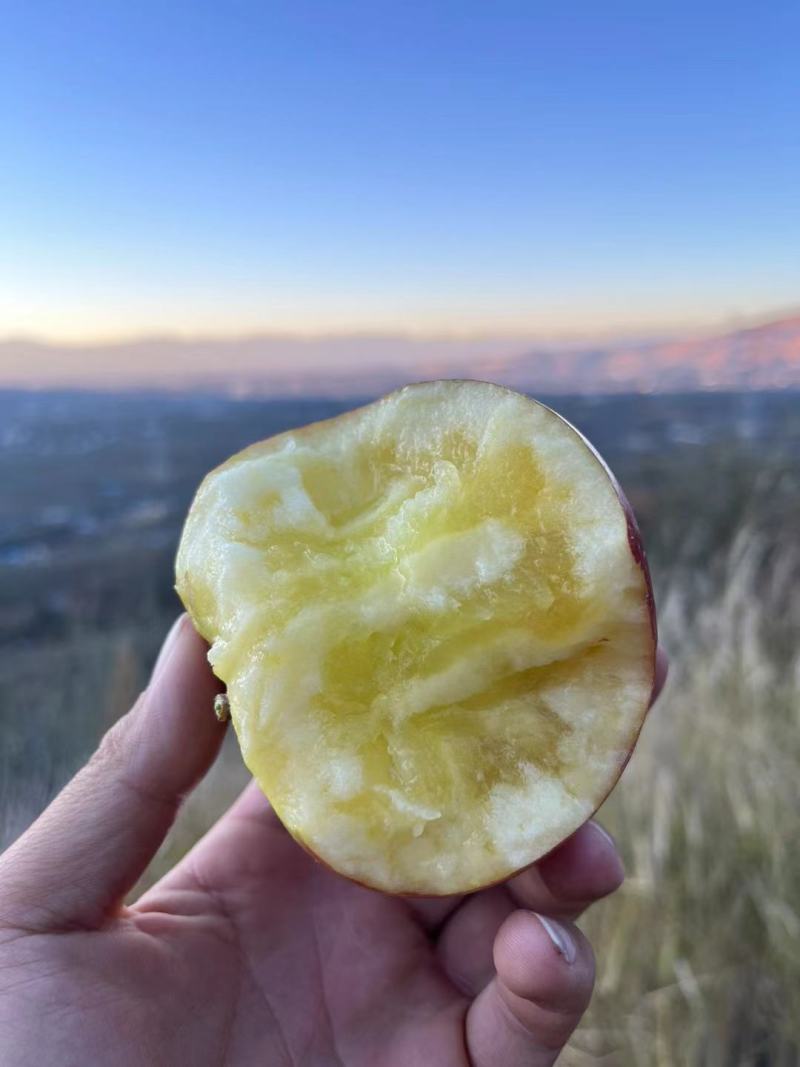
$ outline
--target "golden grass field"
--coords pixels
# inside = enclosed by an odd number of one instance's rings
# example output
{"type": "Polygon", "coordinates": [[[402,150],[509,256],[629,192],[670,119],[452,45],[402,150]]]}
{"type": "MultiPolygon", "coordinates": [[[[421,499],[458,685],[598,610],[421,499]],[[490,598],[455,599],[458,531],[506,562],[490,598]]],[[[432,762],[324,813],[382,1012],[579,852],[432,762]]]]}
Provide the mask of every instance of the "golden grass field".
{"type": "Polygon", "coordinates": [[[622,847],[629,877],[618,895],[589,913],[584,923],[598,954],[598,983],[591,1010],[565,1062],[650,1067],[798,1064],[800,1054],[800,862],[795,845],[800,804],[800,660],[794,647],[781,647],[781,636],[800,633],[800,598],[791,594],[800,581],[800,551],[792,544],[771,553],[769,543],[744,529],[737,536],[726,562],[724,584],[688,617],[686,585],[693,576],[677,577],[661,594],[660,629],[672,660],[669,682],[642,734],[634,759],[600,816],[622,847]]]}

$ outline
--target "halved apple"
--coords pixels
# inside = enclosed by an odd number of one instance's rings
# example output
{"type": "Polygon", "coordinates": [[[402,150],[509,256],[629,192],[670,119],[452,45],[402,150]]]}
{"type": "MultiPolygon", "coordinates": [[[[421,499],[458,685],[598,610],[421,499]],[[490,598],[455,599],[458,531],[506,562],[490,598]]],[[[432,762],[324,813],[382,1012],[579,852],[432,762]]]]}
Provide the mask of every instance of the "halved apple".
{"type": "Polygon", "coordinates": [[[203,480],[187,519],[177,558],[177,589],[199,631],[210,642],[213,670],[225,683],[244,759],[290,833],[331,868],[364,884],[394,893],[445,894],[469,891],[501,880],[545,854],[584,822],[612,789],[634,745],[649,703],[654,682],[655,620],[650,582],[634,518],[610,472],[581,435],[551,409],[506,389],[475,381],[442,381],[409,386],[357,411],[266,440],[237,454],[203,480]]]}

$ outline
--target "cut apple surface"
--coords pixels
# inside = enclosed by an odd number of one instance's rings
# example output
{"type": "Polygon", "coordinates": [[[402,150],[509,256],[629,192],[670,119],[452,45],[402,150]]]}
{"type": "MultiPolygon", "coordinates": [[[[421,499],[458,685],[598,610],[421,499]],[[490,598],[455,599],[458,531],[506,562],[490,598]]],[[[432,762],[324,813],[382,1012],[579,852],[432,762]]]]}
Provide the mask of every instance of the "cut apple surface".
{"type": "Polygon", "coordinates": [[[210,644],[212,669],[226,683],[231,713],[245,761],[289,831],[328,866],[364,884],[395,893],[444,894],[468,891],[500,880],[544,855],[579,826],[608,795],[632,749],[652,695],[656,624],[649,579],[633,517],[609,471],[583,438],[556,413],[526,397],[484,382],[444,381],[410,386],[357,411],[264,441],[241,452],[206,477],[189,512],[177,559],[177,589],[197,627],[210,644]]]}

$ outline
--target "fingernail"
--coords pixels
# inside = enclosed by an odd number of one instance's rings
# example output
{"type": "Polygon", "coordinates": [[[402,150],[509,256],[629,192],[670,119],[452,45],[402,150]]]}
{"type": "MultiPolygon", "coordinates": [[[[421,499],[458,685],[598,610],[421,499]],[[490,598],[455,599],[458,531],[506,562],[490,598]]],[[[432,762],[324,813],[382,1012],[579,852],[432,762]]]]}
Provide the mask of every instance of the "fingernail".
{"type": "Polygon", "coordinates": [[[591,820],[590,824],[594,829],[596,831],[617,851],[617,846],[615,840],[605,828],[593,820],[591,820]]]}
{"type": "Polygon", "coordinates": [[[569,965],[573,964],[577,957],[577,948],[573,939],[564,926],[552,919],[537,913],[533,913],[542,925],[555,949],[569,965]]]}
{"type": "Polygon", "coordinates": [[[605,872],[604,896],[618,887],[625,881],[625,869],[615,839],[598,823],[590,820],[590,824],[599,837],[610,847],[610,851],[607,855],[602,867],[605,872]]]}
{"type": "Polygon", "coordinates": [[[162,645],[151,674],[151,684],[167,662],[175,644],[183,623],[187,616],[185,614],[181,614],[172,625],[162,645]]]}

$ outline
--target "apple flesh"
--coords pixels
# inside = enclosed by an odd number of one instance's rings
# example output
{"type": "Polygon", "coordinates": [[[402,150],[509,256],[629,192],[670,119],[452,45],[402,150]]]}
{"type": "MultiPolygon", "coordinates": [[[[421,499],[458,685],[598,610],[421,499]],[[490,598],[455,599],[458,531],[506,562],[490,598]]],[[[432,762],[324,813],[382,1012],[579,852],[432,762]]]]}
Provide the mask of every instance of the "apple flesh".
{"type": "Polygon", "coordinates": [[[651,586],[633,515],[609,471],[581,435],[550,408],[498,386],[472,381],[441,381],[410,386],[351,413],[261,442],[234,456],[204,479],[188,515],[177,558],[177,589],[197,628],[210,644],[209,662],[227,686],[231,714],[245,761],[290,833],[331,868],[363,884],[393,893],[446,894],[466,892],[501,880],[548,852],[586,820],[612,789],[635,744],[653,689],[656,638],[651,586]]]}

